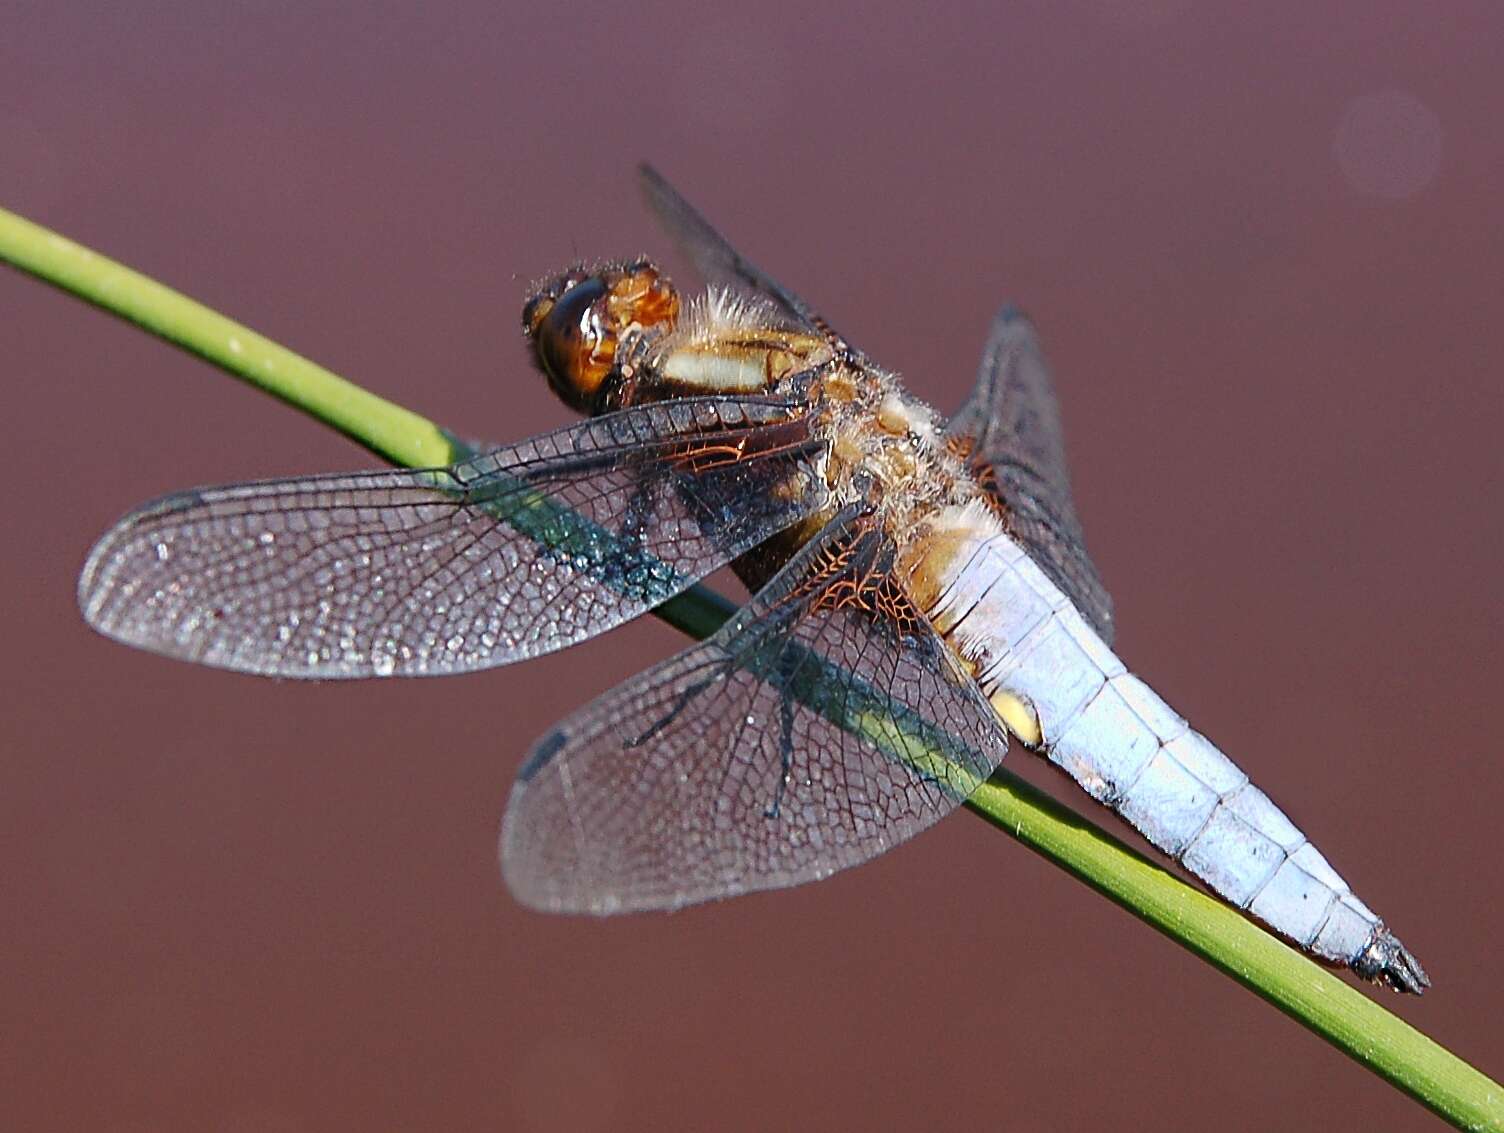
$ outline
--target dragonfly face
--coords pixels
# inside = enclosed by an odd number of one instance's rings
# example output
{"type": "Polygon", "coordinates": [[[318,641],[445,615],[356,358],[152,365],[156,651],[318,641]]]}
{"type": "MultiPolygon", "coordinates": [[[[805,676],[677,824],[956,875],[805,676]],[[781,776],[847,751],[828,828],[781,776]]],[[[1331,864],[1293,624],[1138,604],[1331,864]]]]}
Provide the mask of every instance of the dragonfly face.
{"type": "Polygon", "coordinates": [[[593,272],[578,270],[565,273],[541,289],[524,307],[523,324],[540,366],[558,397],[582,414],[601,411],[613,390],[604,388],[609,377],[619,380],[633,369],[633,358],[650,342],[675,325],[679,312],[679,295],[651,263],[641,262],[608,266],[593,272]]]}
{"type": "Polygon", "coordinates": [[[1049,758],[1225,898],[1319,957],[1408,992],[1427,986],[1421,966],[1269,798],[1114,655],[1111,604],[1085,549],[1066,474],[1058,413],[1032,327],[1009,309],[995,321],[972,399],[947,423],[854,349],[802,301],[747,262],[654,172],[643,171],[648,199],[711,288],[687,300],[646,260],[565,273],[538,291],[524,310],[524,329],[551,387],[588,420],[442,469],[354,474],[203,489],[168,497],[126,516],[92,550],[78,586],[84,617],[105,634],[148,649],[220,667],[291,677],[434,675],[496,666],[576,643],[662,603],[730,562],[756,593],[716,634],[584,706],[537,742],[522,764],[502,828],[502,868],[515,895],[536,908],[597,913],[663,908],[813,880],[873,857],[950,813],[1000,762],[1011,734],[1049,758]]]}

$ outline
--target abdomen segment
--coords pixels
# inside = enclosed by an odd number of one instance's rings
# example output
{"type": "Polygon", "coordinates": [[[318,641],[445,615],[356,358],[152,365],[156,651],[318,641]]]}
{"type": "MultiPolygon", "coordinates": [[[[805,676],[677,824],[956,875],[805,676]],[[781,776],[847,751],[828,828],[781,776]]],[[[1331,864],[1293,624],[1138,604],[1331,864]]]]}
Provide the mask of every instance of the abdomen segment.
{"type": "Polygon", "coordinates": [[[983,529],[968,537],[953,527],[943,563],[926,559],[930,585],[915,588],[928,598],[928,614],[955,650],[973,666],[975,677],[1010,729],[1070,774],[1088,793],[1114,810],[1233,905],[1248,912],[1307,951],[1401,990],[1421,992],[1429,983],[1421,967],[1287,816],[1230,760],[1124,666],[1056,587],[1009,536],[983,529]]]}

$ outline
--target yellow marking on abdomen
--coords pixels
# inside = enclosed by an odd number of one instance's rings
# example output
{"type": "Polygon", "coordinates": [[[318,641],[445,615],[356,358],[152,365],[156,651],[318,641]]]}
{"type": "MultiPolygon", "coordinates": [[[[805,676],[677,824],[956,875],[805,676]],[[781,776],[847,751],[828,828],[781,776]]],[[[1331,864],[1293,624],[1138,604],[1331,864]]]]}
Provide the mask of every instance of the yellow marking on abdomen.
{"type": "MultiPolygon", "coordinates": [[[[945,508],[926,521],[926,529],[911,542],[904,555],[904,568],[908,577],[911,594],[921,609],[933,614],[938,603],[979,546],[994,533],[995,523],[983,513],[968,505],[945,508]]],[[[947,632],[957,619],[957,611],[941,611],[935,623],[942,633],[947,632]]]]}
{"type": "Polygon", "coordinates": [[[998,689],[989,698],[989,702],[997,714],[1007,727],[1021,742],[1030,747],[1039,747],[1042,741],[1042,732],[1037,714],[1031,705],[1004,689],[998,689]]]}

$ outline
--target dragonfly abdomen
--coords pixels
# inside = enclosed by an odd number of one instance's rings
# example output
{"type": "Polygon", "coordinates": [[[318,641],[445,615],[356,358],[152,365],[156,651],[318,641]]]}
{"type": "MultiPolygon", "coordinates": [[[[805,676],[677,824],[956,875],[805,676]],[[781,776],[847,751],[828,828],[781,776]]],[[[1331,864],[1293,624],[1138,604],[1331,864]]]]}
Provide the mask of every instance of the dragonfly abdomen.
{"type": "Polygon", "coordinates": [[[1246,911],[1311,953],[1406,990],[1421,991],[1428,981],[1418,964],[1288,817],[1229,759],[1126,668],[1070,601],[1013,539],[975,508],[954,509],[931,546],[945,549],[921,558],[917,586],[932,622],[962,659],[1010,731],[1071,775],[1092,796],[1112,808],[1231,904],[1246,911]]]}

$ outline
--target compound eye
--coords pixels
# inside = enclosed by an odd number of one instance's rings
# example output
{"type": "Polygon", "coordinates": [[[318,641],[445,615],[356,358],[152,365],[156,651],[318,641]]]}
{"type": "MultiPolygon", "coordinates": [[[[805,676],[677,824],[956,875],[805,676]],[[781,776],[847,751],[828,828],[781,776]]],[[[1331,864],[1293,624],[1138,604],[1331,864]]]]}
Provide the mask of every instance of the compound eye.
{"type": "Polygon", "coordinates": [[[574,409],[589,413],[600,386],[611,370],[616,344],[614,331],[605,323],[606,284],[598,275],[570,285],[557,299],[541,295],[529,304],[523,315],[540,365],[557,395],[574,409]]]}

